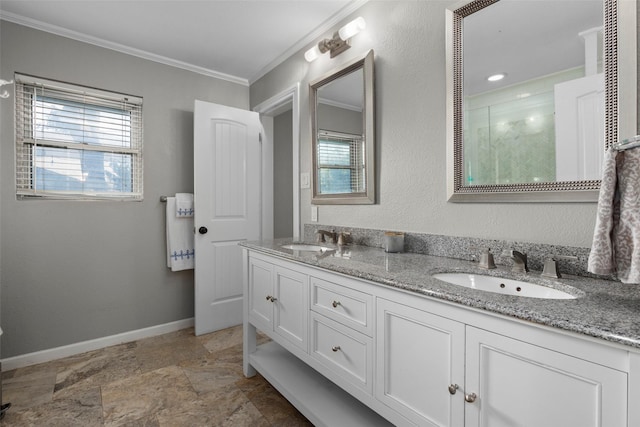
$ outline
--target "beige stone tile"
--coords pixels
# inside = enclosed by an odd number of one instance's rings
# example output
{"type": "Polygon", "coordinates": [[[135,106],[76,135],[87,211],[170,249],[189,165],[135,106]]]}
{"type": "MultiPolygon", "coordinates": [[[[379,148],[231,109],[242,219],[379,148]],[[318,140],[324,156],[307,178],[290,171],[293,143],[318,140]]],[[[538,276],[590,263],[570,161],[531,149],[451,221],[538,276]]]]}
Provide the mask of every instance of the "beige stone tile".
{"type": "Polygon", "coordinates": [[[242,326],[240,325],[211,333],[206,335],[206,340],[199,337],[201,342],[208,351],[212,353],[229,348],[230,347],[238,345],[242,345],[242,326]]]}
{"type": "Polygon", "coordinates": [[[198,399],[183,402],[180,406],[171,410],[167,409],[161,410],[158,414],[158,419],[161,427],[222,426],[237,426],[266,427],[270,425],[262,415],[243,393],[236,387],[232,385],[200,395],[198,399]]]}
{"type": "Polygon", "coordinates": [[[136,357],[140,363],[143,372],[149,372],[160,368],[179,364],[184,361],[196,359],[207,355],[208,353],[201,343],[196,339],[191,329],[184,330],[160,336],[137,341],[135,351],[136,357]]]}
{"type": "Polygon", "coordinates": [[[41,368],[25,369],[15,373],[12,377],[3,379],[3,400],[5,403],[10,402],[13,410],[18,410],[44,404],[52,400],[56,378],[55,367],[48,366],[44,369],[41,368]]]}
{"type": "Polygon", "coordinates": [[[141,372],[140,363],[137,359],[134,350],[136,344],[130,343],[110,347],[67,358],[64,364],[59,369],[56,381],[54,399],[64,397],[66,393],[71,392],[77,389],[88,388],[129,377],[141,372]]]}
{"type": "Polygon", "coordinates": [[[44,427],[53,426],[57,427],[62,426],[69,427],[78,426],[85,427],[102,426],[102,410],[100,390],[97,386],[91,389],[85,389],[75,395],[76,396],[56,400],[34,407],[22,409],[13,406],[5,413],[5,417],[0,425],[5,426],[42,426],[44,427]]]}
{"type": "Polygon", "coordinates": [[[186,401],[197,399],[197,395],[181,368],[174,366],[170,366],[110,383],[102,387],[102,396],[104,423],[107,427],[130,423],[149,418],[163,410],[174,410],[186,401]]]}
{"type": "Polygon", "coordinates": [[[233,384],[243,378],[242,365],[237,363],[224,363],[214,359],[208,358],[203,358],[196,360],[192,360],[182,363],[180,366],[191,383],[195,391],[199,393],[207,393],[224,387],[233,384]]]}
{"type": "Polygon", "coordinates": [[[310,422],[274,388],[265,379],[258,375],[254,377],[241,379],[236,384],[263,415],[271,425],[278,426],[313,426],[310,422]]]}

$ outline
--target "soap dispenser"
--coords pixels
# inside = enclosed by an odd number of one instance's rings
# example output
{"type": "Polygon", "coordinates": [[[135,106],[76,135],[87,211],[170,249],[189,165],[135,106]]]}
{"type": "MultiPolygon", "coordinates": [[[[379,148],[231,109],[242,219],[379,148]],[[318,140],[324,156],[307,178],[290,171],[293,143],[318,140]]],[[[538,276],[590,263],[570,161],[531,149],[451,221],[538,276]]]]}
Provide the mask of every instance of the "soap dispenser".
{"type": "Polygon", "coordinates": [[[496,267],[494,260],[493,254],[491,253],[489,248],[488,248],[480,255],[480,259],[478,267],[480,268],[487,269],[495,269],[496,267]]]}

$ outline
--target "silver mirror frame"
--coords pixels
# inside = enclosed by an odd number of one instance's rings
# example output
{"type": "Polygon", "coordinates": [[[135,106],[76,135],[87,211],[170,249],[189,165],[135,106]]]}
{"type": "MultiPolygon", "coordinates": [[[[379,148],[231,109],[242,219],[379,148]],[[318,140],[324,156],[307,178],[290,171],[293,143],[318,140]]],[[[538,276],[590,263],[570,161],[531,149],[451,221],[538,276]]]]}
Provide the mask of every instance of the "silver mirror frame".
{"type": "Polygon", "coordinates": [[[312,204],[348,205],[353,204],[375,204],[376,187],[375,162],[375,103],[374,80],[374,53],[371,49],[366,54],[343,65],[339,68],[331,71],[317,79],[310,82],[310,108],[312,139],[312,204]],[[364,192],[339,194],[318,194],[317,167],[317,140],[318,132],[317,115],[318,89],[335,80],[359,69],[363,69],[364,85],[364,103],[363,126],[365,142],[365,158],[366,166],[365,177],[366,187],[364,192]]]}
{"type": "MultiPolygon", "coordinates": [[[[600,180],[535,183],[504,185],[463,186],[463,93],[462,89],[463,69],[462,23],[464,18],[500,0],[473,0],[460,3],[446,10],[447,90],[447,197],[450,202],[597,202],[600,180]]],[[[637,19],[636,0],[603,0],[604,8],[605,48],[605,148],[620,140],[637,134],[637,19]]]]}

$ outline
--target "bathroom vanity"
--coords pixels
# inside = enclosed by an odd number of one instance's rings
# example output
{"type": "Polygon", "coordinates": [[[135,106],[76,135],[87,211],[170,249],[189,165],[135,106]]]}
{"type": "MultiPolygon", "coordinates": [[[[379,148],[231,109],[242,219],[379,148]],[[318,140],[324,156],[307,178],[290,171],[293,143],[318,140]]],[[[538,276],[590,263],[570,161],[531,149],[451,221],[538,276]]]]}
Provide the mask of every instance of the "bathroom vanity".
{"type": "Polygon", "coordinates": [[[249,377],[259,372],[315,425],[514,426],[640,426],[640,408],[628,402],[640,401],[640,288],[615,282],[570,276],[560,279],[544,279],[535,271],[519,278],[504,267],[486,272],[470,261],[410,253],[388,255],[382,249],[355,245],[319,252],[284,249],[285,240],[243,243],[244,275],[244,373],[249,377]],[[574,294],[578,298],[557,300],[506,295],[466,288],[432,278],[433,273],[460,272],[526,280],[574,294]],[[268,341],[256,339],[256,329],[270,337],[268,341]]]}

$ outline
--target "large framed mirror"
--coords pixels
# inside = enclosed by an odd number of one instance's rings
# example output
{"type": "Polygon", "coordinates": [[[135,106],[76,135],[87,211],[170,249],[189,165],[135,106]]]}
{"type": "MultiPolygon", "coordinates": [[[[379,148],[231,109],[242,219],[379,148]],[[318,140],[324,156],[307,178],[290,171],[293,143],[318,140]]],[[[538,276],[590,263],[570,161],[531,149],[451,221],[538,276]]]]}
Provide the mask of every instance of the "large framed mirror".
{"type": "Polygon", "coordinates": [[[447,64],[448,72],[447,139],[448,198],[455,202],[596,202],[599,191],[603,154],[613,143],[637,134],[636,2],[624,0],[537,1],[523,0],[473,0],[447,10],[447,64]]]}
{"type": "Polygon", "coordinates": [[[372,51],[315,80],[310,83],[310,106],[312,126],[312,190],[312,204],[375,204],[375,150],[374,55],[372,51]]]}

